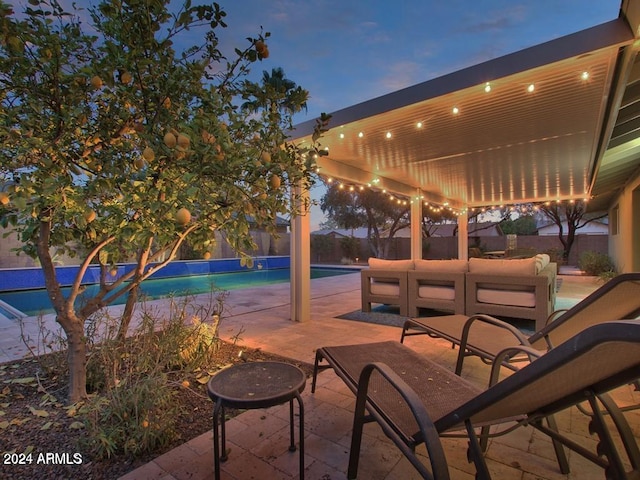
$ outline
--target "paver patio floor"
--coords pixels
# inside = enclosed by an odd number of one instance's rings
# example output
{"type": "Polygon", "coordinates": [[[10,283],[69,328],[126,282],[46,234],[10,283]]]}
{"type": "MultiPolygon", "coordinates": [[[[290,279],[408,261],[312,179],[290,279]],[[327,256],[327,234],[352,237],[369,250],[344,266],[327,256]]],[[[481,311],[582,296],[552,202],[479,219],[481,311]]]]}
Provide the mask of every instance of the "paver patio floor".
{"type": "MultiPolygon", "coordinates": [[[[230,339],[239,334],[241,344],[312,363],[316,350],[320,346],[400,339],[400,328],[338,319],[334,317],[360,308],[359,274],[313,280],[311,318],[305,322],[290,322],[288,285],[231,292],[229,303],[234,306],[221,328],[221,337],[230,339]],[[252,300],[250,309],[241,305],[248,297],[252,300]]],[[[284,405],[264,410],[250,410],[227,422],[227,444],[230,449],[229,458],[221,467],[223,479],[294,479],[299,477],[298,452],[288,452],[288,406],[284,405]]],[[[332,370],[320,374],[316,394],[310,394],[310,381],[302,395],[305,406],[305,478],[316,480],[338,480],[346,478],[354,397],[332,370]]],[[[569,451],[571,474],[560,474],[550,440],[528,426],[492,440],[486,455],[490,471],[495,479],[604,479],[603,470],[569,451]]],[[[213,477],[212,435],[210,431],[165,454],[120,479],[203,479],[213,477]]],[[[363,479],[405,480],[419,477],[412,466],[375,423],[366,426],[359,475],[363,479]]],[[[474,468],[466,459],[466,443],[464,439],[442,439],[453,479],[474,479],[474,468]]],[[[407,345],[454,369],[456,353],[447,342],[425,337],[407,339],[407,345]]],[[[575,408],[558,416],[559,427],[580,443],[594,447],[596,441],[588,432],[588,419],[575,408]]],[[[559,295],[566,298],[582,298],[599,285],[590,277],[564,277],[559,295]]],[[[489,367],[476,359],[470,359],[462,375],[481,385],[487,385],[489,367]]],[[[640,402],[640,395],[627,386],[615,392],[617,401],[624,404],[640,402]]],[[[636,437],[640,436],[640,412],[628,412],[636,437]]]]}

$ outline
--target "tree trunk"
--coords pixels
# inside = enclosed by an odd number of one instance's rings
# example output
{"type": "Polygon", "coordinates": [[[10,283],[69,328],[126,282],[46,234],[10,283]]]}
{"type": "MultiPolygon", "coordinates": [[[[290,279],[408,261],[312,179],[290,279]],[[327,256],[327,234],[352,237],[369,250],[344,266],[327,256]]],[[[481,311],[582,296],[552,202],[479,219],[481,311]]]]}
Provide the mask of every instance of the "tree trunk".
{"type": "Polygon", "coordinates": [[[123,342],[126,338],[135,307],[138,300],[138,296],[139,286],[135,285],[129,292],[123,313],[121,319],[118,330],[117,337],[118,341],[123,342]]]}
{"type": "MultiPolygon", "coordinates": [[[[134,276],[132,280],[132,287],[128,294],[126,304],[121,319],[117,336],[118,340],[123,341],[125,340],[129,327],[138,299],[139,285],[143,280],[144,272],[149,260],[149,256],[153,242],[153,235],[147,241],[146,247],[139,252],[134,276]]],[[[172,258],[179,245],[183,242],[177,242],[171,254],[172,258]]]]}
{"type": "MultiPolygon", "coordinates": [[[[41,221],[37,243],[37,252],[43,272],[48,295],[56,313],[56,320],[62,327],[67,338],[67,354],[69,373],[68,402],[73,403],[86,397],[86,341],[84,333],[84,323],[75,313],[72,299],[65,299],[57,279],[54,263],[49,251],[49,242],[51,230],[50,221],[41,221]]],[[[45,211],[40,215],[46,219],[51,215],[51,211],[45,211]]]]}
{"type": "Polygon", "coordinates": [[[86,384],[87,376],[86,367],[87,363],[86,348],[86,338],[84,334],[84,329],[83,324],[78,318],[62,318],[59,314],[57,320],[63,327],[67,336],[68,347],[67,354],[69,369],[68,402],[71,404],[87,397],[86,384]]]}

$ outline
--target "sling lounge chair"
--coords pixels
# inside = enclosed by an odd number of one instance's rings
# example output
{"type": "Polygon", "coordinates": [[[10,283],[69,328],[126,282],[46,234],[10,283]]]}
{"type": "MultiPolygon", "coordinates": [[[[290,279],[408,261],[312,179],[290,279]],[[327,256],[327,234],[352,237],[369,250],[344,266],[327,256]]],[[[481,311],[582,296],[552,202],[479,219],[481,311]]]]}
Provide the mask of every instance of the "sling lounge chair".
{"type": "MultiPolygon", "coordinates": [[[[447,473],[442,473],[441,444],[433,437],[454,436],[468,437],[469,445],[468,458],[476,466],[477,478],[487,479],[491,477],[484,460],[482,438],[485,442],[491,425],[503,425],[500,432],[492,430],[490,436],[506,433],[522,425],[530,425],[551,437],[555,447],[561,471],[568,474],[569,467],[562,444],[606,470],[607,478],[636,478],[640,471],[640,453],[629,424],[605,392],[636,379],[640,365],[640,320],[628,320],[592,326],[529,364],[497,383],[501,362],[493,363],[490,388],[482,390],[461,377],[398,342],[387,342],[321,348],[317,350],[312,388],[314,392],[319,369],[331,368],[356,395],[356,401],[348,473],[348,479],[356,478],[364,423],[375,420],[424,478],[449,478],[447,473]],[[590,428],[598,437],[597,451],[588,450],[560,433],[555,426],[552,415],[584,401],[588,402],[593,412],[590,428]],[[614,427],[628,457],[633,472],[626,471],[612,434],[602,414],[603,408],[612,416],[614,427]],[[426,444],[431,466],[424,465],[414,451],[422,443],[426,444]]],[[[518,346],[516,350],[526,350],[532,355],[536,354],[530,347],[518,346]]],[[[512,354],[510,349],[497,356],[512,354]]]]}
{"type": "MultiPolygon", "coordinates": [[[[516,345],[530,346],[537,350],[549,350],[565,341],[589,326],[613,320],[637,318],[640,313],[640,273],[630,273],[617,276],[589,295],[569,310],[552,314],[547,325],[529,337],[509,323],[490,316],[481,314],[472,316],[456,315],[418,318],[408,319],[404,324],[400,342],[404,343],[405,337],[415,335],[428,335],[432,337],[445,339],[460,347],[456,369],[457,374],[461,373],[464,360],[467,356],[478,356],[487,363],[491,363],[499,352],[508,347],[516,345]]],[[[505,365],[515,370],[514,361],[528,359],[522,355],[505,359],[505,365]]]]}

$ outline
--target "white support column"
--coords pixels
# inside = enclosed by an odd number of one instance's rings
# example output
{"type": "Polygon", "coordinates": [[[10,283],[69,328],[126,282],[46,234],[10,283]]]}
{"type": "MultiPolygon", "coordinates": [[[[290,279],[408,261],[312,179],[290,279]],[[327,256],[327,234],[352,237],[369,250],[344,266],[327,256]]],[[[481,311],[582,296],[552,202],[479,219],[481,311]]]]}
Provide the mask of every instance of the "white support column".
{"type": "Polygon", "coordinates": [[[468,215],[466,212],[461,214],[457,217],[458,227],[458,258],[464,260],[468,260],[468,215]]]}
{"type": "Polygon", "coordinates": [[[310,302],[311,298],[310,285],[310,218],[308,207],[310,200],[309,191],[298,185],[292,188],[293,197],[299,202],[298,207],[300,214],[293,218],[291,224],[290,263],[290,288],[291,320],[298,321],[306,321],[310,319],[310,302]]]}
{"type": "Polygon", "coordinates": [[[410,217],[411,225],[411,259],[413,260],[422,259],[422,203],[418,194],[418,198],[411,203],[410,217]]]}

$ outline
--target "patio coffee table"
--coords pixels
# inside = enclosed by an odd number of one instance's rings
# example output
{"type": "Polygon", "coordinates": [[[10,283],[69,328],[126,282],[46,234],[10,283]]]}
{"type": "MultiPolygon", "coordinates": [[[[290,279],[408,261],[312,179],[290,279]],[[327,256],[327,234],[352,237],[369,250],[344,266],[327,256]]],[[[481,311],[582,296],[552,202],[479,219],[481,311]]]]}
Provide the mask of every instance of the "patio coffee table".
{"type": "Polygon", "coordinates": [[[299,410],[299,435],[300,479],[304,480],[304,408],[301,396],[306,384],[306,374],[296,366],[281,362],[248,362],[234,365],[221,371],[211,378],[207,385],[208,395],[215,404],[213,414],[214,467],[216,480],[220,480],[220,461],[227,461],[226,446],[225,419],[225,408],[250,409],[266,408],[288,402],[290,406],[290,451],[296,451],[294,436],[294,411],[293,400],[297,399],[299,410]],[[220,446],[219,434],[223,440],[220,446]],[[217,428],[220,424],[220,434],[217,428]]]}

